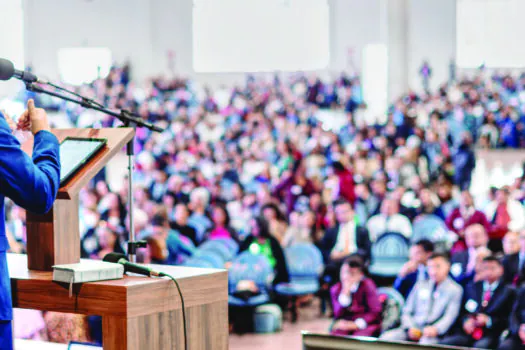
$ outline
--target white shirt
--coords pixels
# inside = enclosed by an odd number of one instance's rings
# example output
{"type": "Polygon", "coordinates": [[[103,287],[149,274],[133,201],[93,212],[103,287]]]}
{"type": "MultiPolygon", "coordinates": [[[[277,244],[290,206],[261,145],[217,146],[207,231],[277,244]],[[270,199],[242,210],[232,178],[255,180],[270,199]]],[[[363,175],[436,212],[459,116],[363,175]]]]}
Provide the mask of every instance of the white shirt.
{"type": "Polygon", "coordinates": [[[400,233],[406,237],[406,238],[410,238],[412,234],[412,226],[408,218],[401,214],[395,214],[387,218],[384,214],[379,214],[370,218],[367,225],[371,242],[375,242],[381,235],[387,232],[396,232],[400,233]]]}
{"type": "MultiPolygon", "coordinates": [[[[510,221],[508,225],[508,230],[518,232],[525,228],[525,207],[518,201],[511,199],[507,200],[507,210],[510,217],[510,221]]],[[[491,201],[485,209],[485,213],[489,221],[493,220],[496,213],[499,204],[495,201],[491,201]]]]}
{"type": "Polygon", "coordinates": [[[472,248],[468,248],[468,255],[469,257],[468,262],[466,268],[466,272],[470,273],[470,272],[474,271],[476,263],[477,257],[477,250],[478,249],[470,247],[472,248]]]}

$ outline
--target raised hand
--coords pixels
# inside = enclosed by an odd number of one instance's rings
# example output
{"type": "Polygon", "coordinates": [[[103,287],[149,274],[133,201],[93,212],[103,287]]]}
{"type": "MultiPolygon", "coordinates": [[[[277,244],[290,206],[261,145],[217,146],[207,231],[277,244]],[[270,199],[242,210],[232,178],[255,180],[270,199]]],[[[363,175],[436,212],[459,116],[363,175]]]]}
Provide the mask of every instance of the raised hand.
{"type": "Polygon", "coordinates": [[[50,129],[47,114],[44,109],[40,108],[36,108],[32,99],[29,99],[27,105],[27,109],[19,118],[17,126],[18,130],[27,131],[31,131],[33,135],[37,134],[40,131],[45,130],[49,131],[50,129]]]}

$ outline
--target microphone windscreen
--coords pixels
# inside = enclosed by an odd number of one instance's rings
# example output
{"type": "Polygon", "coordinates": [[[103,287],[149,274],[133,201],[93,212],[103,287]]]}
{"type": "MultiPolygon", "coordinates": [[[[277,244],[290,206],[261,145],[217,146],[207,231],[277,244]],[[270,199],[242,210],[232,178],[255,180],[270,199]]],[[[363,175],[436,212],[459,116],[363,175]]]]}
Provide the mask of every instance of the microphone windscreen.
{"type": "Polygon", "coordinates": [[[0,80],[8,80],[12,78],[15,72],[14,66],[12,62],[6,59],[0,58],[0,80]]]}
{"type": "Polygon", "coordinates": [[[115,263],[119,263],[120,259],[128,260],[126,256],[124,254],[118,253],[113,253],[115,252],[111,253],[110,253],[104,256],[103,261],[108,262],[115,263]]]}

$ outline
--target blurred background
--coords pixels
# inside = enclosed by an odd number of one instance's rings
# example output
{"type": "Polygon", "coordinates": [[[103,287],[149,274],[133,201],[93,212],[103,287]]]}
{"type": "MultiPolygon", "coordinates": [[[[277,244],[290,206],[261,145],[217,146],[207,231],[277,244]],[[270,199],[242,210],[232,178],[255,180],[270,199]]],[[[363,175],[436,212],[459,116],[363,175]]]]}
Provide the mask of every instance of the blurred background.
{"type": "MultiPolygon", "coordinates": [[[[339,271],[344,258],[358,254],[382,302],[380,325],[365,335],[375,335],[399,323],[401,308],[407,295],[394,286],[396,280],[421,263],[408,251],[423,239],[430,240],[439,251],[458,255],[471,249],[465,238],[467,227],[481,223],[489,251],[510,256],[519,252],[518,236],[525,228],[525,38],[520,38],[524,0],[42,0],[0,0],[0,56],[14,62],[16,66],[94,99],[111,108],[126,108],[167,130],[159,134],[137,129],[133,193],[128,193],[124,151],[81,192],[81,246],[83,258],[100,259],[110,251],[124,252],[129,235],[127,200],[133,194],[135,225],[139,236],[150,244],[139,252],[140,262],[230,269],[230,312],[231,348],[300,347],[300,329],[334,333],[333,287],[341,283],[339,271]],[[515,244],[506,250],[503,238],[508,234],[515,244]]],[[[19,309],[15,315],[16,337],[65,344],[72,340],[101,344],[100,318],[19,309]]],[[[25,90],[23,84],[15,80],[0,83],[0,110],[16,119],[30,97],[47,110],[55,127],[118,127],[120,122],[111,117],[25,90]]],[[[25,212],[10,202],[6,212],[12,252],[25,252],[25,212]]],[[[466,287],[473,276],[464,281],[461,270],[455,280],[466,287]]],[[[29,135],[16,134],[22,143],[29,135]]]]}

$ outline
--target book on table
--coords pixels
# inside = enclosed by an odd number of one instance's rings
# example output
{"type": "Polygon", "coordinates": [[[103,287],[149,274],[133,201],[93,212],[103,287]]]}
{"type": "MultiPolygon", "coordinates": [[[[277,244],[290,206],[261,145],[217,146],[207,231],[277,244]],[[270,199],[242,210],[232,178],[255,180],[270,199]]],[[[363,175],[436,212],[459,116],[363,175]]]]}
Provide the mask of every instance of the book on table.
{"type": "Polygon", "coordinates": [[[54,265],[53,268],[53,281],[68,283],[79,283],[118,279],[123,278],[124,271],[124,267],[119,264],[95,260],[83,260],[79,263],[74,264],[54,265]]]}

